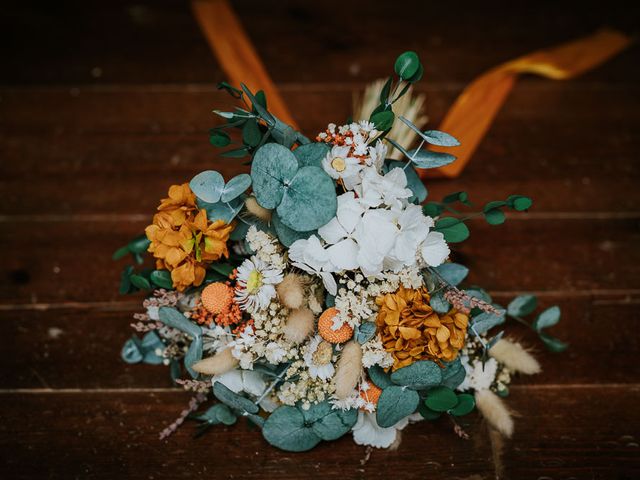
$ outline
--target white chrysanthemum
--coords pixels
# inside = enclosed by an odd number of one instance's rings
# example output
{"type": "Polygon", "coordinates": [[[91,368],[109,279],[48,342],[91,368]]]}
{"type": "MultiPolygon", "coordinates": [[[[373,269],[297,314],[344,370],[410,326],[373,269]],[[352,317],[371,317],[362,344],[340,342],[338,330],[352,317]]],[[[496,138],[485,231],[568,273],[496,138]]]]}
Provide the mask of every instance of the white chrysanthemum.
{"type": "Polygon", "coordinates": [[[238,268],[237,273],[237,285],[235,291],[235,299],[242,309],[249,312],[266,309],[269,305],[271,301],[276,295],[275,285],[279,284],[283,279],[283,273],[281,269],[269,265],[258,258],[254,256],[244,261],[238,268]]]}
{"type": "Polygon", "coordinates": [[[493,358],[489,358],[484,363],[479,359],[470,360],[468,356],[461,356],[461,362],[466,372],[465,380],[456,388],[461,391],[472,390],[476,391],[489,389],[495,380],[499,363],[493,358]]]}
{"type": "Polygon", "coordinates": [[[303,357],[309,372],[310,377],[314,379],[319,378],[325,381],[329,380],[334,375],[335,369],[332,362],[333,352],[333,348],[331,344],[323,340],[321,336],[315,335],[309,342],[303,357]]]}
{"type": "Polygon", "coordinates": [[[326,155],[322,162],[322,167],[329,176],[334,179],[342,179],[347,189],[353,189],[360,181],[359,172],[363,167],[357,158],[349,156],[351,148],[350,146],[334,146],[326,155]]]}

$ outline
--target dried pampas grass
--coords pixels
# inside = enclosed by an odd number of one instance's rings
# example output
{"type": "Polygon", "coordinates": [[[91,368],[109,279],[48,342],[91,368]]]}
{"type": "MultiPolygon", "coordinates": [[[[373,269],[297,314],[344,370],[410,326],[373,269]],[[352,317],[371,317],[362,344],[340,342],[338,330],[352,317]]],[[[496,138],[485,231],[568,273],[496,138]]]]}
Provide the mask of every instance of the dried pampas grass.
{"type": "Polygon", "coordinates": [[[360,345],[355,340],[345,344],[338,362],[335,377],[335,381],[336,389],[335,394],[338,399],[342,400],[352,394],[357,384],[362,372],[362,350],[360,345]]]}
{"type": "Polygon", "coordinates": [[[314,328],[315,319],[312,311],[306,308],[291,310],[284,329],[284,334],[287,339],[297,344],[301,343],[310,334],[311,334],[314,328]]]}
{"type": "Polygon", "coordinates": [[[283,280],[276,288],[278,296],[281,301],[287,308],[294,309],[298,309],[302,307],[305,297],[304,287],[302,277],[294,273],[290,273],[285,276],[283,280]]]}
{"type": "Polygon", "coordinates": [[[230,348],[228,348],[215,354],[214,356],[207,358],[195,363],[192,367],[196,372],[208,375],[219,375],[228,372],[237,366],[239,362],[238,359],[234,358],[230,348]]]}
{"type": "Polygon", "coordinates": [[[489,350],[489,354],[499,362],[504,364],[510,369],[527,375],[536,374],[542,370],[537,360],[518,343],[505,339],[501,339],[489,350]]]}
{"type": "Polygon", "coordinates": [[[258,204],[257,199],[253,196],[249,196],[245,201],[245,205],[249,213],[263,222],[268,224],[271,220],[272,215],[272,211],[264,208],[258,204]]]}
{"type": "Polygon", "coordinates": [[[500,398],[495,394],[489,390],[480,390],[475,393],[475,399],[476,405],[481,414],[485,417],[489,424],[505,436],[510,438],[513,433],[514,427],[513,420],[510,413],[500,398]]]}

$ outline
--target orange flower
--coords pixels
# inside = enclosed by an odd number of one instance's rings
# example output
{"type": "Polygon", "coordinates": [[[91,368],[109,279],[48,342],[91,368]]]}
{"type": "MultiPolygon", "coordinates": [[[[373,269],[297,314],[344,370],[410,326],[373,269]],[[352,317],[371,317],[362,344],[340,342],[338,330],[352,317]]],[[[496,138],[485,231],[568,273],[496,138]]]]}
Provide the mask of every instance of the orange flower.
{"type": "Polygon", "coordinates": [[[454,309],[444,315],[440,315],[433,310],[429,303],[430,298],[426,288],[414,290],[401,287],[397,292],[379,296],[376,301],[380,308],[377,318],[377,326],[385,349],[393,356],[395,361],[392,370],[396,370],[419,360],[428,359],[436,361],[453,361],[464,344],[468,322],[468,316],[454,309]]]}
{"type": "Polygon", "coordinates": [[[156,268],[170,270],[173,284],[177,290],[182,291],[191,286],[200,286],[205,279],[206,265],[223,257],[228,257],[227,241],[234,226],[221,220],[209,222],[204,209],[198,211],[194,195],[187,184],[170,186],[168,198],[161,200],[158,213],[153,217],[153,223],[144,230],[151,243],[148,249],[156,259],[156,268]]]}

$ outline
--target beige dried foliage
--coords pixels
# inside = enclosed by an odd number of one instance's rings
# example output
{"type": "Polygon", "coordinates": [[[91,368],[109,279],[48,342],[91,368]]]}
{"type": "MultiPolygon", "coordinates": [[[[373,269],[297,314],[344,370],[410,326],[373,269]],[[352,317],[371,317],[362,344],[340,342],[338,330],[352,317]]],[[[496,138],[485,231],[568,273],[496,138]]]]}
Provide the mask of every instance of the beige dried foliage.
{"type": "Polygon", "coordinates": [[[541,371],[540,363],[519,343],[505,339],[501,339],[489,350],[489,354],[499,362],[504,364],[510,369],[527,375],[536,374],[541,371]]]}
{"type": "Polygon", "coordinates": [[[219,375],[228,372],[237,366],[240,361],[232,356],[232,352],[230,348],[228,348],[215,354],[214,356],[207,358],[195,363],[192,367],[196,372],[208,375],[219,375]]]}
{"type": "Polygon", "coordinates": [[[334,380],[336,388],[335,394],[337,398],[341,400],[346,398],[353,393],[362,373],[362,350],[360,344],[355,341],[352,341],[345,344],[342,350],[337,366],[334,380]]]}
{"type": "Polygon", "coordinates": [[[291,310],[284,329],[284,335],[288,340],[298,344],[305,340],[313,331],[315,324],[315,319],[312,311],[306,308],[291,310]]]}
{"type": "Polygon", "coordinates": [[[265,223],[270,223],[272,216],[272,210],[266,209],[259,205],[255,197],[256,196],[249,196],[245,201],[246,208],[249,213],[265,223]]]}
{"type": "Polygon", "coordinates": [[[287,308],[294,309],[300,309],[304,303],[305,297],[305,291],[303,281],[301,276],[294,273],[290,273],[285,276],[283,280],[276,288],[279,299],[287,308]]]}
{"type": "Polygon", "coordinates": [[[512,437],[514,426],[513,420],[509,411],[502,400],[490,390],[480,390],[475,393],[475,399],[476,405],[481,414],[485,417],[489,424],[501,433],[506,437],[512,437]]]}

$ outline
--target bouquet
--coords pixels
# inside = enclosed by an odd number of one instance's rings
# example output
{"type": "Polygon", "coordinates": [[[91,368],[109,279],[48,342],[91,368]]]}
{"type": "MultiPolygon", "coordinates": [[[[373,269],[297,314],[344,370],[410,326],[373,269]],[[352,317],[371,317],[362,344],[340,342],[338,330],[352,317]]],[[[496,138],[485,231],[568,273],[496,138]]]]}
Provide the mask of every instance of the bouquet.
{"type": "Polygon", "coordinates": [[[147,252],[153,259],[153,268],[127,266],[122,274],[121,293],[149,292],[133,326],[141,335],[127,341],[121,353],[126,362],[168,365],[173,381],[195,394],[188,407],[160,436],[166,437],[188,418],[197,422],[196,436],[218,424],[231,425],[243,417],[258,426],[269,444],[287,451],[304,451],[351,433],[356,443],[384,449],[398,444],[398,432],[410,423],[450,417],[462,437],[464,417],[476,409],[500,432],[508,437],[513,432],[513,421],[504,401],[514,374],[536,374],[541,368],[524,346],[504,336],[501,327],[508,318],[528,325],[553,352],[567,347],[544,330],[560,321],[559,307],[549,307],[531,321],[525,318],[537,309],[534,295],[519,295],[506,308],[494,303],[488,293],[477,287],[463,285],[469,269],[451,261],[451,245],[468,239],[467,219],[481,215],[491,226],[505,222],[505,211],[528,211],[533,201],[521,194],[488,203],[478,212],[469,213],[470,201],[466,192],[455,192],[440,201],[429,201],[419,171],[449,164],[456,158],[445,150],[459,143],[445,132],[420,129],[398,106],[415,104],[401,100],[424,72],[416,53],[406,51],[395,62],[395,73],[381,87],[369,119],[329,125],[312,140],[270,114],[265,94],[223,83],[219,85],[242,104],[233,111],[215,111],[227,122],[210,130],[210,143],[223,148],[232,144],[231,129],[238,144],[222,156],[249,159],[250,170],[226,181],[218,171],[202,171],[187,183],[171,186],[145,233],[114,253],[116,259],[131,253],[140,266],[147,252]],[[401,136],[393,125],[406,129],[401,136]]]}

